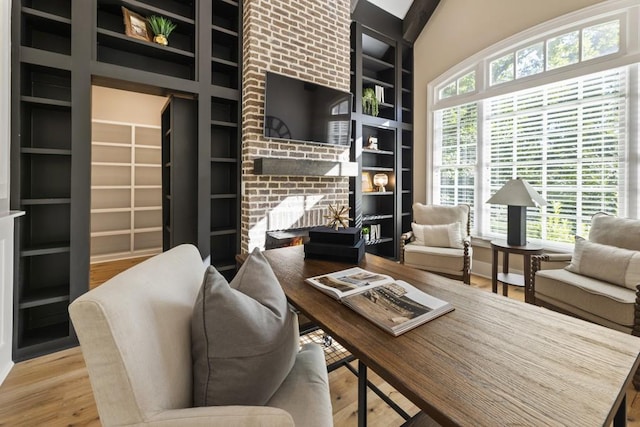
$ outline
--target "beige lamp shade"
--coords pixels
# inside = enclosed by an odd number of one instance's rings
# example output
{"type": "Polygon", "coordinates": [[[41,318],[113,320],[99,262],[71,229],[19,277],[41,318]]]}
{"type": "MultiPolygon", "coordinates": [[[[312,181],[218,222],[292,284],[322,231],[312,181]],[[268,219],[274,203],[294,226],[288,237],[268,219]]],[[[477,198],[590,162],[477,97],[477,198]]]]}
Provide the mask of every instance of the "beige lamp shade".
{"type": "Polygon", "coordinates": [[[545,206],[547,203],[528,182],[519,178],[515,178],[510,180],[491,197],[486,203],[492,204],[518,206],[534,207],[535,206],[545,206]]]}

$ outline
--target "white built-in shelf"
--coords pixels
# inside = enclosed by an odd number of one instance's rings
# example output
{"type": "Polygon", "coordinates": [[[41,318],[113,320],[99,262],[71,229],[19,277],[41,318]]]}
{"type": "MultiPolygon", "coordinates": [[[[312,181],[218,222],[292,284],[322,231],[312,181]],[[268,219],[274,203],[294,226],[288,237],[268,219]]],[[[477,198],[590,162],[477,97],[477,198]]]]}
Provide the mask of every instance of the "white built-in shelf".
{"type": "Polygon", "coordinates": [[[162,252],[161,153],[161,127],[110,121],[92,120],[92,173],[91,246],[91,262],[100,262],[156,254],[162,252]]]}

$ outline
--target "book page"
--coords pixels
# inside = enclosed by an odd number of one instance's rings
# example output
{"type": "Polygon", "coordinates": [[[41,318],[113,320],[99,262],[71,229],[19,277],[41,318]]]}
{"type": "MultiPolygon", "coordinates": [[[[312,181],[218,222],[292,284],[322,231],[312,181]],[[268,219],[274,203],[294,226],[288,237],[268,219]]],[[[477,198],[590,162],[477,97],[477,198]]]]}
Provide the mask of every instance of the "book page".
{"type": "Polygon", "coordinates": [[[340,299],[344,297],[384,283],[392,281],[391,277],[384,275],[367,271],[357,267],[311,278],[305,280],[312,285],[323,291],[340,299]]]}
{"type": "Polygon", "coordinates": [[[398,335],[403,332],[453,309],[451,305],[439,299],[425,293],[405,282],[398,281],[391,283],[369,289],[359,294],[350,296],[344,299],[343,303],[384,329],[393,334],[398,335]]]}

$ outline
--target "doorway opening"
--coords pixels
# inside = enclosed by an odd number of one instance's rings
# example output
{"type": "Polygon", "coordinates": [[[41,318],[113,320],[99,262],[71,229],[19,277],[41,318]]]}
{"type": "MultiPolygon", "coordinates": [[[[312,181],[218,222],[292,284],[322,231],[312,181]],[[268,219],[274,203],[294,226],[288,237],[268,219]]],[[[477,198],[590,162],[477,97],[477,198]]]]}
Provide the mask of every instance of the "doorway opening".
{"type": "Polygon", "coordinates": [[[93,85],[92,91],[91,186],[90,236],[91,288],[112,276],[146,258],[162,252],[162,157],[161,112],[168,98],[154,95],[93,85]]]}

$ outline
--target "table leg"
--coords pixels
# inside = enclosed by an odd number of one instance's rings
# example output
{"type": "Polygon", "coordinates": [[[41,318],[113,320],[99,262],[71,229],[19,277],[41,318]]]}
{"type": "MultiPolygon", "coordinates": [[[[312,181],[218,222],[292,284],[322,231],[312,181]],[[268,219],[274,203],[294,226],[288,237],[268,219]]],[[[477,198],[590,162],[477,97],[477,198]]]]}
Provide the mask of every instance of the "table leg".
{"type": "Polygon", "coordinates": [[[367,423],[367,366],[363,362],[359,360],[358,363],[358,427],[366,427],[367,423]]]}
{"type": "Polygon", "coordinates": [[[497,285],[498,263],[498,252],[497,248],[494,247],[492,251],[492,291],[493,293],[497,293],[497,285]]]}
{"type": "MultiPolygon", "coordinates": [[[[503,272],[505,275],[509,273],[509,253],[505,251],[503,254],[503,272]]],[[[508,296],[508,286],[507,282],[502,284],[503,296],[508,296]]]]}
{"type": "Polygon", "coordinates": [[[626,392],[623,397],[619,407],[614,417],[613,423],[613,427],[623,427],[627,425],[626,414],[626,392]]]}

